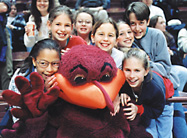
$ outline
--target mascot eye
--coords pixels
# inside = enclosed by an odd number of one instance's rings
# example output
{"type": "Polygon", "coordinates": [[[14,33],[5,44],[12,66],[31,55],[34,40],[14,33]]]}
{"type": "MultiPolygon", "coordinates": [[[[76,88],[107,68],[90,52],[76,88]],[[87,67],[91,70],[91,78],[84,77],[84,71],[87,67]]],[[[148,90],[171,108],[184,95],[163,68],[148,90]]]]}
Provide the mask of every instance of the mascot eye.
{"type": "Polygon", "coordinates": [[[76,84],[82,84],[86,82],[86,79],[84,75],[80,74],[79,74],[75,76],[74,80],[76,84]]]}
{"type": "Polygon", "coordinates": [[[101,82],[105,82],[110,81],[111,77],[109,73],[108,73],[104,75],[103,75],[100,80],[101,82]]]}

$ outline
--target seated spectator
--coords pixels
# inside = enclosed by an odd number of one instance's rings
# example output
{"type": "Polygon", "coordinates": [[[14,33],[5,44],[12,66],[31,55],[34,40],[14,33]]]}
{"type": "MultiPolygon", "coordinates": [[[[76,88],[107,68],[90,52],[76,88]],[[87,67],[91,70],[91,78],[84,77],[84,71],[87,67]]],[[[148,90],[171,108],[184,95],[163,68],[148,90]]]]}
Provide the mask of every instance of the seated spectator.
{"type": "Polygon", "coordinates": [[[178,45],[178,50],[184,52],[185,54],[184,53],[184,58],[183,63],[186,68],[187,66],[187,55],[186,57],[187,51],[187,25],[186,27],[180,30],[178,34],[178,43],[177,41],[178,45]]]}
{"type": "Polygon", "coordinates": [[[11,8],[11,10],[8,17],[7,18],[7,25],[6,25],[11,31],[12,38],[12,42],[13,52],[22,51],[27,51],[25,46],[24,44],[23,37],[25,32],[25,28],[23,28],[27,25],[26,24],[25,20],[21,14],[17,14],[17,9],[16,5],[12,5],[11,8]]]}
{"type": "Polygon", "coordinates": [[[30,25],[26,25],[25,30],[24,39],[24,43],[27,48],[27,51],[30,51],[33,46],[37,41],[47,38],[49,38],[49,32],[47,27],[47,23],[50,10],[54,8],[54,0],[32,0],[31,7],[31,16],[30,14],[28,23],[32,22],[34,25],[34,29],[32,29],[28,26],[30,25]],[[34,33],[33,34],[33,36],[29,36],[30,32],[34,33]]]}
{"type": "Polygon", "coordinates": [[[93,11],[97,20],[104,19],[108,18],[108,14],[106,10],[107,8],[107,0],[77,0],[75,6],[75,10],[81,9],[84,8],[88,8],[93,11]]]}
{"type": "Polygon", "coordinates": [[[79,36],[83,38],[87,43],[88,45],[91,44],[91,34],[92,28],[95,23],[95,19],[94,16],[90,10],[85,8],[86,9],[78,10],[76,13],[74,19],[74,34],[79,36]]]}
{"type": "Polygon", "coordinates": [[[153,0],[141,0],[142,2],[146,4],[149,8],[150,12],[150,14],[149,18],[150,18],[156,15],[159,15],[163,17],[164,21],[166,21],[165,15],[162,9],[161,8],[154,5],[153,4],[153,0]]]}
{"type": "Polygon", "coordinates": [[[175,40],[172,34],[169,33],[166,29],[166,24],[162,16],[158,15],[153,16],[150,20],[150,27],[156,28],[162,31],[164,34],[166,38],[168,49],[169,53],[171,57],[171,61],[173,65],[182,65],[183,67],[183,56],[184,56],[183,52],[179,51],[178,52],[178,48],[175,42],[175,40]]]}

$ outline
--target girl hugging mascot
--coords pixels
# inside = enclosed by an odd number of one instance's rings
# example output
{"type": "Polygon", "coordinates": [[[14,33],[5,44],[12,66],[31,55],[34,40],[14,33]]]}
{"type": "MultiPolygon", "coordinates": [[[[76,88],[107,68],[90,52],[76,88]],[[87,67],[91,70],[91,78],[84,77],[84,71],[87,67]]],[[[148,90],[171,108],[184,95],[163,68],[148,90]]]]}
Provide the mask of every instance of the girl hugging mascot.
{"type": "Polygon", "coordinates": [[[30,77],[30,83],[26,78],[19,76],[15,79],[16,85],[21,93],[21,95],[9,90],[4,90],[3,95],[4,99],[11,105],[19,106],[21,108],[12,108],[11,113],[20,119],[12,126],[12,129],[4,129],[2,132],[4,138],[144,138],[153,137],[148,133],[146,132],[144,127],[139,125],[139,117],[138,115],[134,121],[127,121],[126,117],[121,109],[115,116],[111,116],[110,112],[114,112],[113,102],[125,81],[125,77],[122,71],[116,68],[115,62],[109,54],[94,46],[80,45],[74,47],[62,56],[61,63],[58,73],[56,74],[58,85],[54,87],[45,93],[44,92],[44,84],[43,80],[39,74],[35,72],[32,73],[30,77]]]}

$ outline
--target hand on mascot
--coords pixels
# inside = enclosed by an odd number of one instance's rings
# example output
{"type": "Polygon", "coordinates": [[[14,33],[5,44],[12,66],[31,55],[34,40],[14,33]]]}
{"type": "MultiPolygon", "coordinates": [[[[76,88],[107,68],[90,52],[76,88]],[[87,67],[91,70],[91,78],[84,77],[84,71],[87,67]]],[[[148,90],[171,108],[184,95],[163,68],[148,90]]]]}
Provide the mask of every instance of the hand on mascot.
{"type": "Polygon", "coordinates": [[[7,90],[3,91],[2,95],[5,100],[11,105],[13,105],[21,107],[22,108],[13,108],[11,111],[11,112],[14,116],[18,118],[25,119],[34,117],[38,117],[42,115],[44,113],[48,106],[49,105],[56,101],[57,97],[58,99],[59,93],[60,91],[58,86],[55,86],[49,90],[45,93],[44,92],[44,81],[42,77],[37,72],[33,72],[30,76],[30,83],[25,77],[21,76],[16,77],[15,80],[16,85],[21,94],[18,94],[13,91],[9,90],[7,90]]]}

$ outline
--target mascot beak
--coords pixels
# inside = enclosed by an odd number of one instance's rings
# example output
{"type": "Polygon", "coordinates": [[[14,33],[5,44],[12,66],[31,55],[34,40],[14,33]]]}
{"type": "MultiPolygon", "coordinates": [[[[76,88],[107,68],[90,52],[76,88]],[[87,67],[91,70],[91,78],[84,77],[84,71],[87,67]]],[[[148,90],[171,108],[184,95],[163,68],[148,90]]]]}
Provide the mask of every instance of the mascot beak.
{"type": "Polygon", "coordinates": [[[114,107],[111,99],[108,94],[102,86],[98,81],[93,81],[93,82],[102,92],[104,96],[107,106],[112,113],[114,113],[114,107]]]}
{"type": "Polygon", "coordinates": [[[107,106],[111,112],[114,112],[114,109],[112,101],[114,100],[119,92],[125,81],[125,76],[123,72],[119,69],[118,68],[117,74],[111,81],[107,83],[94,81],[95,82],[90,82],[80,86],[73,86],[65,77],[58,73],[54,74],[56,75],[58,85],[62,91],[59,95],[59,97],[70,103],[80,106],[93,109],[103,109],[107,106]]]}

